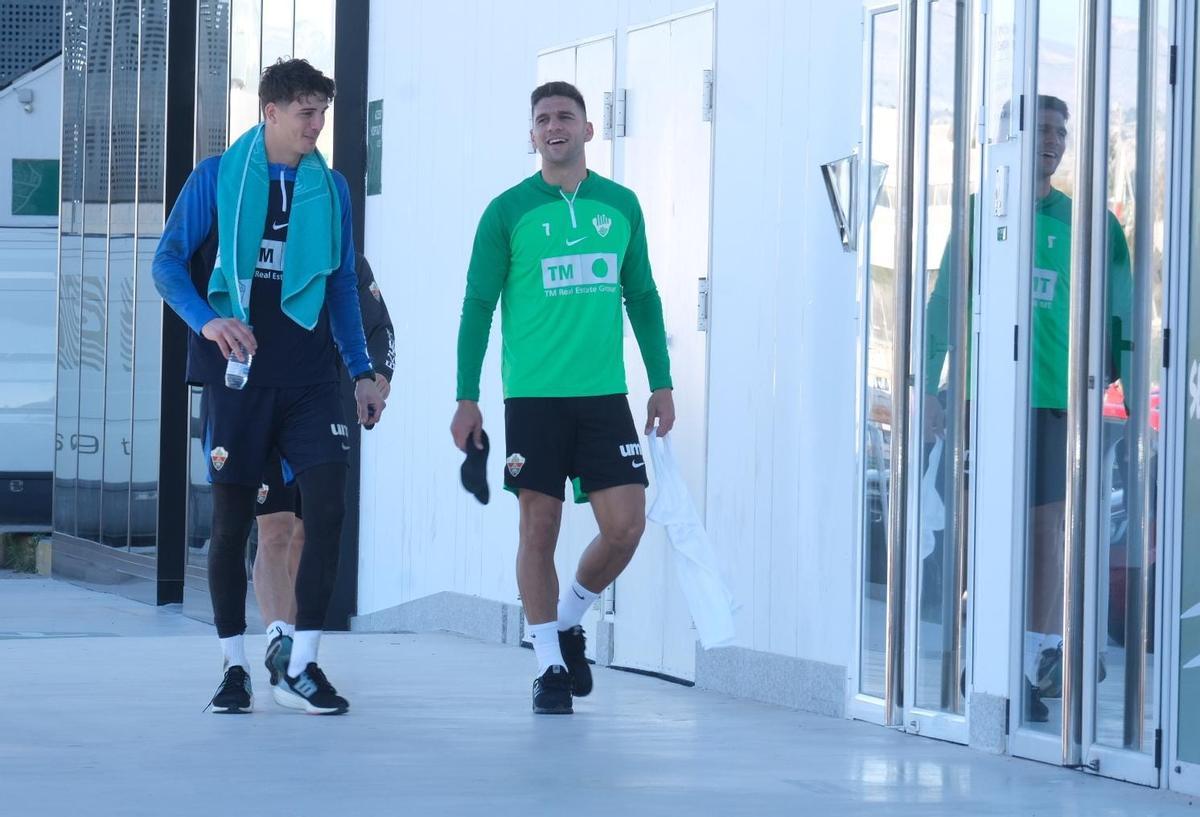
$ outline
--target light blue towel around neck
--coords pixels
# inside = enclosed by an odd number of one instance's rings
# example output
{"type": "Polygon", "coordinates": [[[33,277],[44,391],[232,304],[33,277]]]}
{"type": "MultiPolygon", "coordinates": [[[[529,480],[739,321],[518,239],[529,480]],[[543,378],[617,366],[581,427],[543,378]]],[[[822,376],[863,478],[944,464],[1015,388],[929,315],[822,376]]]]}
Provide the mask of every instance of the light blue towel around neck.
{"type": "MultiPolygon", "coordinates": [[[[208,301],[218,315],[250,322],[248,289],[253,279],[267,215],[270,179],[264,139],[264,125],[256,125],[236,140],[222,156],[217,180],[218,252],[208,290],[208,301]]],[[[324,303],[326,278],[341,264],[341,208],[333,177],[319,150],[301,157],[289,206],[289,223],[282,270],[281,311],[300,326],[310,330],[315,327],[324,303]]]]}

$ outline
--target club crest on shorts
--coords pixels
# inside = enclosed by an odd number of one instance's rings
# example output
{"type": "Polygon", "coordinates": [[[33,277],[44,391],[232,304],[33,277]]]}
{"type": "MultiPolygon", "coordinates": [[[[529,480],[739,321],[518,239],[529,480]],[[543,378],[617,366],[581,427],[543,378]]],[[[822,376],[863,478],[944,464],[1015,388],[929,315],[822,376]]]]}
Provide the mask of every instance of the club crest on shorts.
{"type": "Polygon", "coordinates": [[[257,496],[257,503],[260,505],[264,505],[268,498],[270,487],[264,483],[260,485],[257,496]]]}
{"type": "Polygon", "coordinates": [[[219,446],[211,450],[210,457],[214,470],[220,471],[226,462],[229,456],[228,451],[223,447],[219,446]]]}
{"type": "Polygon", "coordinates": [[[526,460],[520,453],[515,453],[507,458],[506,463],[507,469],[510,475],[515,478],[519,475],[526,461],[526,460]]]}

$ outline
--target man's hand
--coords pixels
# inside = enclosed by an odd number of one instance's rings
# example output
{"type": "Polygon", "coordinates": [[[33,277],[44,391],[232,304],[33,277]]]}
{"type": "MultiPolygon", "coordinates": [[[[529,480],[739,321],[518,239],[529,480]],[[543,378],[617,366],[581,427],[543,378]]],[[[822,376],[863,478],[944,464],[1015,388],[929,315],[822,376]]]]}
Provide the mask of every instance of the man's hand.
{"type": "Polygon", "coordinates": [[[216,318],[206,323],[202,328],[202,336],[217,344],[224,358],[228,359],[233,355],[237,360],[245,362],[240,350],[245,349],[247,353],[252,354],[256,353],[256,341],[250,326],[235,318],[216,318]]]}
{"type": "Polygon", "coordinates": [[[459,400],[450,428],[454,443],[459,450],[466,452],[469,439],[473,440],[476,449],[483,449],[482,437],[483,419],[477,402],[470,400],[459,400]]]}
{"type": "Polygon", "coordinates": [[[360,424],[373,426],[379,422],[386,404],[378,389],[374,379],[363,378],[355,381],[354,393],[357,406],[357,419],[360,424]]]}
{"type": "Polygon", "coordinates": [[[387,378],[384,375],[376,373],[375,378],[375,383],[381,397],[385,400],[387,399],[390,393],[390,384],[387,378]]]}
{"type": "Polygon", "coordinates": [[[664,437],[672,430],[676,416],[673,400],[672,389],[664,388],[652,392],[647,407],[647,422],[645,428],[645,434],[649,435],[657,422],[658,429],[657,436],[664,437]]]}

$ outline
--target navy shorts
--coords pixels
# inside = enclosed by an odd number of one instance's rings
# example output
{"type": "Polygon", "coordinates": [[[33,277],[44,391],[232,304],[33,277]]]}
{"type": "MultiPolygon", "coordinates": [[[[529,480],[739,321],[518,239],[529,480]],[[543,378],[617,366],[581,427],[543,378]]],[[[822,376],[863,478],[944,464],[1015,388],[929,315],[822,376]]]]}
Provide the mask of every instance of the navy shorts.
{"type": "Polygon", "coordinates": [[[271,453],[257,496],[256,517],[281,512],[293,513],[298,518],[302,518],[301,503],[301,496],[288,463],[276,452],[271,453]]]}
{"type": "Polygon", "coordinates": [[[516,494],[525,488],[563,500],[565,481],[572,479],[576,502],[586,502],[588,492],[629,484],[648,485],[644,458],[638,433],[625,394],[587,397],[555,398],[510,398],[505,401],[506,457],[504,464],[504,487],[516,494]]]}
{"type": "Polygon", "coordinates": [[[339,384],[332,382],[298,387],[253,387],[237,390],[220,385],[205,385],[202,393],[201,420],[204,431],[203,446],[210,482],[237,484],[260,488],[273,452],[277,452],[292,475],[297,475],[314,466],[327,463],[348,463],[349,429],[345,423],[339,384]]]}

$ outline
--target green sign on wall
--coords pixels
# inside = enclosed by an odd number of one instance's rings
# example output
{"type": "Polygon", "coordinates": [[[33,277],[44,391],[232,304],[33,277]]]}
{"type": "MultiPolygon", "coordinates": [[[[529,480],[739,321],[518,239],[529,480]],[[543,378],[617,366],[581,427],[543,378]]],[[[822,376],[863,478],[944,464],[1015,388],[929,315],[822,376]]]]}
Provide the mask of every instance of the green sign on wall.
{"type": "Polygon", "coordinates": [[[13,216],[57,216],[59,211],[59,161],[54,159],[12,159],[12,190],[11,211],[13,216]]]}
{"type": "Polygon", "coordinates": [[[367,123],[368,127],[367,142],[367,195],[377,195],[381,193],[382,155],[383,100],[374,100],[369,102],[367,123]]]}

